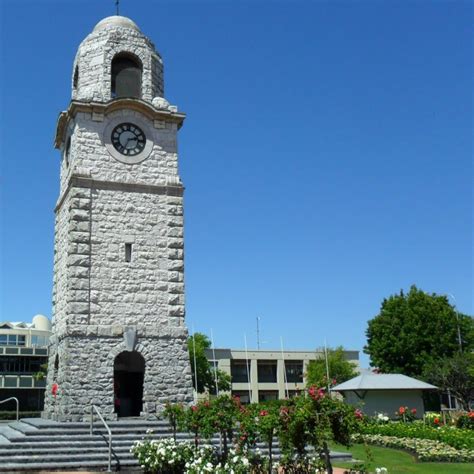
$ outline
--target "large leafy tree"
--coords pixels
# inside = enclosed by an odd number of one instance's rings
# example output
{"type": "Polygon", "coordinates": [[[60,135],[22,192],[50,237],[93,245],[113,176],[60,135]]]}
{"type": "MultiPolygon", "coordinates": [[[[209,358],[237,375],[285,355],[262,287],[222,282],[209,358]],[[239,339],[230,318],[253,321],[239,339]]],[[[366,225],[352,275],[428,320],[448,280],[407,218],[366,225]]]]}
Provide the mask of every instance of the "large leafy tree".
{"type": "Polygon", "coordinates": [[[472,317],[456,312],[455,308],[450,304],[446,296],[426,293],[416,287],[412,286],[407,294],[402,291],[398,294],[383,300],[379,314],[369,321],[366,333],[367,337],[367,344],[364,348],[364,352],[370,355],[372,365],[377,367],[383,372],[401,373],[409,376],[422,377],[426,366],[436,360],[448,358],[460,351],[460,347],[458,339],[458,324],[462,342],[462,352],[468,352],[474,350],[474,323],[472,317]]]}
{"type": "MultiPolygon", "coordinates": [[[[340,346],[334,349],[327,348],[328,369],[330,378],[329,383],[332,385],[344,382],[358,375],[355,364],[345,359],[343,346],[340,346]]],[[[328,385],[326,363],[325,357],[323,357],[309,362],[306,374],[306,382],[308,386],[326,387],[328,385]]],[[[318,352],[324,352],[324,349],[320,349],[318,352]]]]}
{"type": "Polygon", "coordinates": [[[463,409],[468,410],[470,400],[474,399],[474,353],[470,352],[456,353],[451,357],[433,361],[425,367],[425,379],[437,386],[444,391],[449,391],[459,402],[463,409]]]}
{"type": "Polygon", "coordinates": [[[193,385],[196,390],[196,371],[197,373],[197,392],[202,393],[208,391],[213,394],[216,392],[215,388],[216,374],[217,376],[217,386],[220,391],[226,391],[230,389],[230,376],[221,370],[217,369],[217,375],[214,369],[211,365],[205,354],[205,350],[211,348],[211,342],[206,335],[200,333],[196,333],[188,338],[188,346],[193,378],[193,385]]]}

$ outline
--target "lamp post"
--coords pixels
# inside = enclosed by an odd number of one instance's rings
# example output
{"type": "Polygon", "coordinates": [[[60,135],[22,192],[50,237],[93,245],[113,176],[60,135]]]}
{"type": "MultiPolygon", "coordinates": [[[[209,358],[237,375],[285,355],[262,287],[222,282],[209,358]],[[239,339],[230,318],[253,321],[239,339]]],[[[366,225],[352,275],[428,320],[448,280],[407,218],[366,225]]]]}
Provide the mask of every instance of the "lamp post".
{"type": "Polygon", "coordinates": [[[448,303],[449,301],[449,297],[451,297],[454,301],[454,309],[456,314],[457,322],[457,333],[459,348],[460,353],[462,353],[462,342],[460,326],[459,319],[459,314],[457,310],[456,303],[456,299],[453,294],[448,294],[448,303]]]}

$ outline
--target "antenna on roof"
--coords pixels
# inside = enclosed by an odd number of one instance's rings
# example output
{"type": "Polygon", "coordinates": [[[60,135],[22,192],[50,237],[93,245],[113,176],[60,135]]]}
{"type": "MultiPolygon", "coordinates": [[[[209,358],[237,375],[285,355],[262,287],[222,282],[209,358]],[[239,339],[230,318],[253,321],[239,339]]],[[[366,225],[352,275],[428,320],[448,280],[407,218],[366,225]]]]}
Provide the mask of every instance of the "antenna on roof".
{"type": "Polygon", "coordinates": [[[116,10],[116,15],[119,16],[119,0],[115,0],[116,10]]]}
{"type": "Polygon", "coordinates": [[[260,329],[259,327],[260,317],[257,316],[256,320],[257,324],[257,350],[261,349],[260,348],[260,329]]]}

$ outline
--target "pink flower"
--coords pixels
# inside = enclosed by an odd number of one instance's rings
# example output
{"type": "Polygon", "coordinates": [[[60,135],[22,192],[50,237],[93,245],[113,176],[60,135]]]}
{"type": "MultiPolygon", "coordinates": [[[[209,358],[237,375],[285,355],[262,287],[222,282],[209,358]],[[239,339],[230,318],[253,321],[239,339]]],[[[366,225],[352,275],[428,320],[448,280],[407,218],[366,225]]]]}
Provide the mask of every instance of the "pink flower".
{"type": "Polygon", "coordinates": [[[363,414],[361,410],[360,409],[356,409],[354,412],[354,414],[357,419],[361,419],[363,418],[363,414]]]}
{"type": "Polygon", "coordinates": [[[416,408],[415,408],[411,409],[411,411],[412,415],[416,415],[417,411],[416,408]]]}
{"type": "Polygon", "coordinates": [[[323,388],[318,389],[314,386],[313,386],[308,389],[308,393],[313,400],[317,400],[325,396],[325,389],[323,388]]]}
{"type": "Polygon", "coordinates": [[[399,414],[402,415],[405,413],[406,409],[405,407],[401,406],[399,409],[399,414]]]}
{"type": "Polygon", "coordinates": [[[193,412],[196,412],[198,409],[198,407],[194,405],[191,407],[191,408],[193,412]]]}
{"type": "Polygon", "coordinates": [[[261,417],[266,416],[268,415],[268,411],[264,410],[261,410],[259,414],[261,417]]]}

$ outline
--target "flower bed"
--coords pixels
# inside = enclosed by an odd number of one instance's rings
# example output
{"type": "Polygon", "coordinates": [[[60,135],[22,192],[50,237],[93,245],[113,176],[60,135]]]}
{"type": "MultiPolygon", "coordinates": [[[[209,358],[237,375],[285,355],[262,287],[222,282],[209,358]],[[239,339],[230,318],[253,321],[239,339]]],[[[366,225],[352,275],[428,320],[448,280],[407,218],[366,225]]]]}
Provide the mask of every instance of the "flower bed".
{"type": "Polygon", "coordinates": [[[436,427],[427,426],[420,421],[410,423],[396,422],[392,422],[384,424],[377,423],[361,424],[359,430],[360,434],[389,436],[394,437],[416,439],[422,439],[438,441],[457,449],[461,449],[474,450],[474,431],[467,429],[460,429],[453,426],[444,426],[436,427]]]}
{"type": "Polygon", "coordinates": [[[359,433],[352,436],[353,443],[364,443],[373,444],[381,446],[399,449],[404,449],[412,452],[417,456],[420,461],[431,462],[474,462],[474,451],[471,449],[457,449],[445,443],[436,440],[391,436],[387,436],[376,434],[365,434],[359,433]]]}

